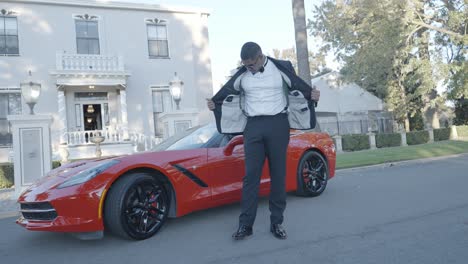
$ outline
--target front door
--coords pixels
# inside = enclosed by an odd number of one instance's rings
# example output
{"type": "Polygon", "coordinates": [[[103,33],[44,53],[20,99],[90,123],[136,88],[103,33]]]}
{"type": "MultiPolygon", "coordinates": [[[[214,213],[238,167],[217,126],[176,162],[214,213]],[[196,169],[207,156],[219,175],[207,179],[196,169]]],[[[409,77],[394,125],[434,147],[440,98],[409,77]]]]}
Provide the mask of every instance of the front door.
{"type": "Polygon", "coordinates": [[[75,113],[76,131],[82,131],[105,130],[109,125],[109,109],[108,96],[107,92],[75,92],[74,95],[75,99],[74,103],[75,109],[75,113]]]}
{"type": "Polygon", "coordinates": [[[83,122],[84,122],[83,126],[85,131],[94,130],[101,130],[103,129],[102,110],[101,104],[84,104],[82,105],[83,117],[83,122]]]}

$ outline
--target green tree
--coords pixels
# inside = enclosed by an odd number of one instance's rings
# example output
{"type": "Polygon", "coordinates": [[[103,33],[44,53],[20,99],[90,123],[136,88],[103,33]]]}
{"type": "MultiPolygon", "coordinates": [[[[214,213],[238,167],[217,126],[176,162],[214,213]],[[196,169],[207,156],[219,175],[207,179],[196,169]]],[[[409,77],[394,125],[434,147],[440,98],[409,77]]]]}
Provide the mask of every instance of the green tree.
{"type": "Polygon", "coordinates": [[[466,31],[466,7],[461,0],[391,0],[385,1],[363,0],[347,1],[343,0],[333,1],[327,0],[314,10],[314,20],[308,22],[311,34],[321,37],[326,44],[321,48],[326,51],[333,50],[337,59],[345,63],[341,73],[347,81],[352,81],[386,101],[388,108],[393,111],[396,119],[408,129],[410,120],[415,120],[415,115],[422,111],[425,122],[438,127],[437,110],[443,105],[445,97],[439,97],[436,91],[437,81],[442,79],[449,85],[454,84],[453,88],[449,87],[449,91],[465,94],[461,86],[466,75],[462,71],[466,54],[457,57],[458,61],[449,62],[443,52],[449,48],[458,53],[467,52],[462,47],[467,44],[466,31]]]}
{"type": "Polygon", "coordinates": [[[439,69],[447,87],[447,91],[446,95],[447,99],[454,101],[455,109],[455,124],[468,124],[468,104],[465,99],[468,98],[468,66],[467,59],[468,55],[467,50],[467,30],[468,26],[467,3],[459,0],[445,0],[441,1],[445,8],[436,9],[437,12],[432,13],[430,18],[439,22],[447,26],[450,30],[455,32],[464,37],[463,39],[457,38],[449,38],[444,34],[440,32],[435,32],[435,37],[436,49],[438,56],[437,60],[441,62],[439,69]]]}
{"type": "MultiPolygon", "coordinates": [[[[308,60],[311,77],[310,75],[310,79],[316,76],[324,73],[322,72],[330,72],[331,70],[326,67],[325,54],[321,53],[314,53],[309,50],[308,60]]],[[[291,61],[296,72],[298,72],[298,66],[297,59],[296,50],[293,46],[292,48],[282,49],[283,50],[277,49],[273,49],[272,53],[274,58],[291,61]]]]}
{"type": "Polygon", "coordinates": [[[464,97],[463,97],[460,99],[455,101],[455,116],[453,124],[456,125],[468,125],[468,99],[464,99],[464,97]]]}

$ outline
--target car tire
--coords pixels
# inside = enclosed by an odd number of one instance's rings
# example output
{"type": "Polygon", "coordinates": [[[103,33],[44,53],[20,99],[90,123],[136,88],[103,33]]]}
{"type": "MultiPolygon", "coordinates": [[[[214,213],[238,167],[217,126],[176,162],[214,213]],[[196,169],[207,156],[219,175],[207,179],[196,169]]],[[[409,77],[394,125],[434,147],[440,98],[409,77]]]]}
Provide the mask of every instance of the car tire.
{"type": "Polygon", "coordinates": [[[301,158],[298,165],[297,174],[297,189],[296,194],[300,196],[313,197],[319,196],[325,189],[328,181],[329,175],[328,164],[324,157],[319,153],[315,151],[307,151],[301,158]]]}
{"type": "Polygon", "coordinates": [[[163,184],[149,174],[145,173],[132,173],[116,181],[109,190],[105,201],[104,214],[104,220],[106,228],[112,233],[124,238],[129,239],[142,240],[150,237],[157,233],[167,219],[169,208],[169,201],[168,196],[163,184]]]}

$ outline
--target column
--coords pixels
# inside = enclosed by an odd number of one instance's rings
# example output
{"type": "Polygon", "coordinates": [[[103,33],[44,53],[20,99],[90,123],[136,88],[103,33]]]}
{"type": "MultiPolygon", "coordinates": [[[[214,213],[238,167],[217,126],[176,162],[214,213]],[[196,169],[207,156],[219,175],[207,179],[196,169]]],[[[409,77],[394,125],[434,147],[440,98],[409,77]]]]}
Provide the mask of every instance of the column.
{"type": "Polygon", "coordinates": [[[369,139],[370,149],[376,149],[376,142],[375,133],[370,132],[369,134],[368,132],[369,139]]]}
{"type": "Polygon", "coordinates": [[[431,128],[429,128],[428,130],[429,138],[429,142],[427,143],[433,143],[434,141],[434,130],[431,128]]]}
{"type": "Polygon", "coordinates": [[[450,140],[454,140],[458,139],[457,127],[453,125],[450,128],[450,140]]]}
{"type": "Polygon", "coordinates": [[[332,137],[336,140],[335,141],[336,152],[339,153],[343,152],[342,145],[342,137],[340,135],[336,135],[332,137]]]}
{"type": "Polygon", "coordinates": [[[66,134],[68,131],[67,124],[66,109],[65,94],[63,90],[59,90],[57,91],[58,103],[58,111],[60,126],[60,145],[64,145],[64,144],[68,143],[66,136],[66,134]]]}
{"type": "Polygon", "coordinates": [[[407,146],[406,132],[407,131],[403,130],[399,133],[401,133],[401,146],[407,146]]]}
{"type": "Polygon", "coordinates": [[[15,196],[17,199],[23,190],[48,173],[52,167],[52,159],[50,143],[50,126],[52,119],[52,115],[9,115],[8,119],[12,126],[13,138],[14,164],[14,174],[15,196]]]}
{"type": "Polygon", "coordinates": [[[125,90],[120,90],[120,99],[121,123],[121,127],[123,131],[123,139],[125,140],[129,138],[128,131],[128,118],[126,92],[125,90]]]}

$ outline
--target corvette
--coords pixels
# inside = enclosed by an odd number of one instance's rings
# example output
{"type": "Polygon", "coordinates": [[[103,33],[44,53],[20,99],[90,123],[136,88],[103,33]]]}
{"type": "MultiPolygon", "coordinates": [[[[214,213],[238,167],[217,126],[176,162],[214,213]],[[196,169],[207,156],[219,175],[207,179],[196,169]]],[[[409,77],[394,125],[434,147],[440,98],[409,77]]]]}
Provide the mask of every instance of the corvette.
{"type": "MultiPolygon", "coordinates": [[[[102,238],[104,229],[124,238],[141,240],[155,235],[163,225],[168,217],[179,217],[191,212],[240,201],[244,168],[243,137],[218,134],[214,123],[203,126],[195,127],[162,142],[153,151],[134,154],[73,162],[52,170],[46,175],[23,192],[18,199],[21,215],[16,222],[29,230],[71,233],[83,239],[102,238]]],[[[325,133],[310,132],[291,130],[287,156],[286,190],[302,196],[318,196],[324,191],[329,180],[334,176],[336,155],[334,141],[325,133]]],[[[266,160],[260,184],[260,196],[268,195],[270,186],[268,161],[266,160]]]]}

